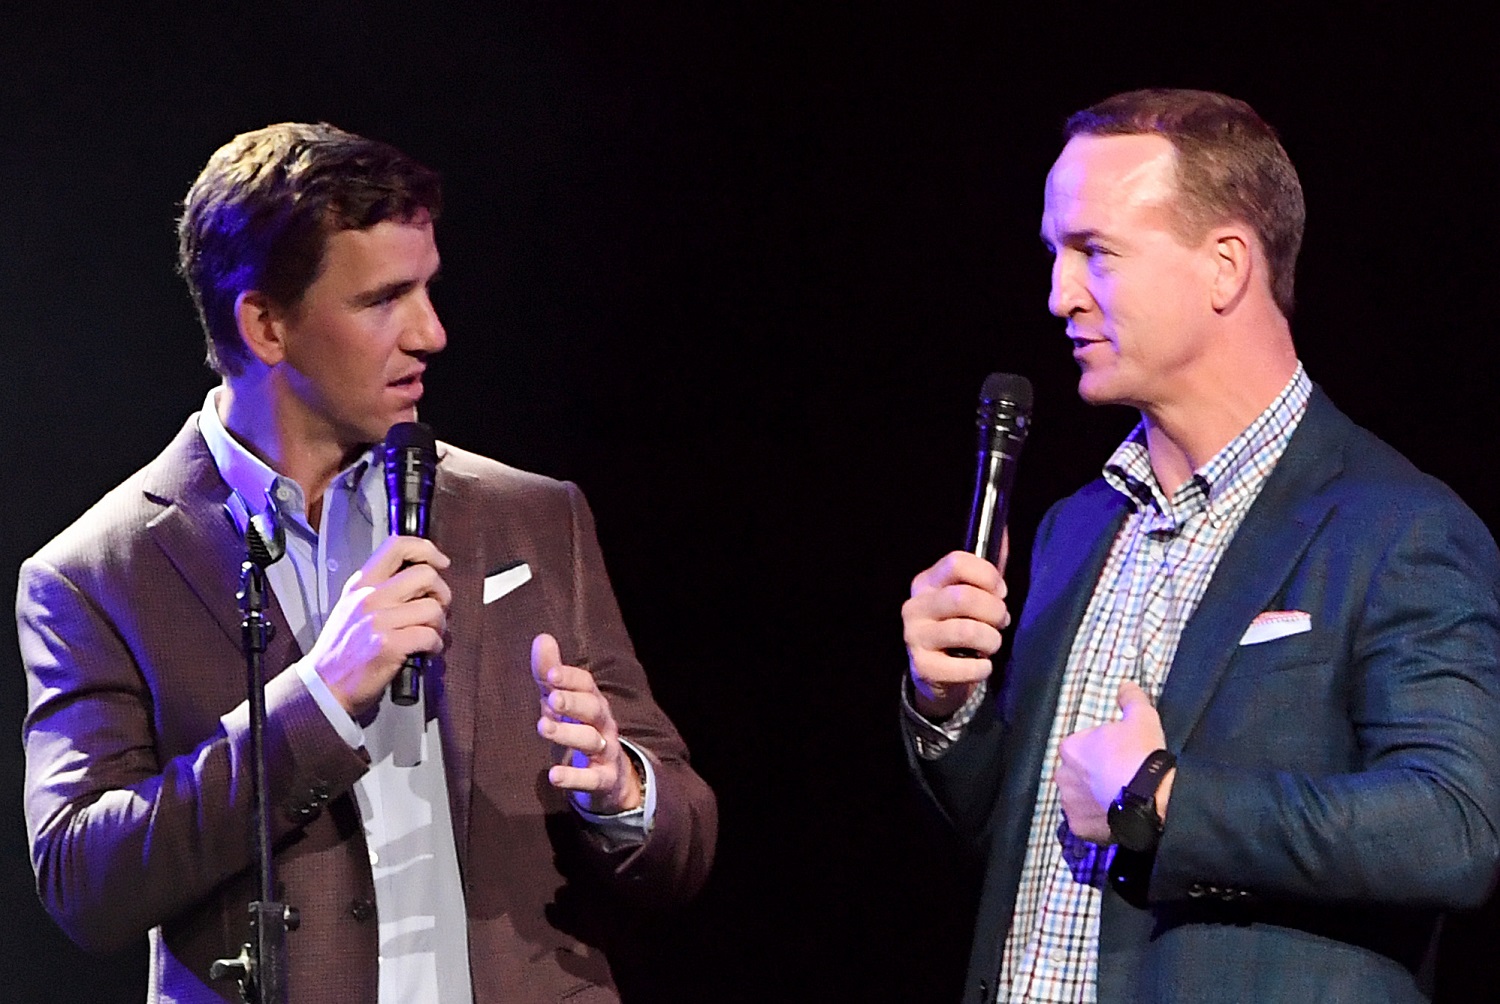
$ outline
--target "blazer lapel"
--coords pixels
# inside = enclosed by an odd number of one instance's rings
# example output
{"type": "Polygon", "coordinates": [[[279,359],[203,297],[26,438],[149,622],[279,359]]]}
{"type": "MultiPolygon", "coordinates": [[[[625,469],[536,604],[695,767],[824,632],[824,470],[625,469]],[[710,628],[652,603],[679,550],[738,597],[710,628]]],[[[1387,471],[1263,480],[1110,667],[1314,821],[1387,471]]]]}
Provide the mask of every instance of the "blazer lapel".
{"type": "MultiPolygon", "coordinates": [[[[197,428],[197,415],[193,414],[170,445],[147,468],[143,482],[144,494],[163,505],[163,511],[147,523],[148,531],[215,622],[237,649],[241,644],[241,614],[237,600],[241,565],[245,558],[245,545],[236,526],[223,507],[229,493],[197,428]]],[[[301,655],[299,648],[273,594],[267,615],[275,630],[264,659],[266,677],[274,676],[301,655]]]]}
{"type": "Polygon", "coordinates": [[[1297,565],[1311,540],[1333,509],[1334,499],[1322,490],[1343,467],[1342,453],[1348,421],[1316,387],[1305,415],[1283,455],[1229,545],[1181,639],[1158,705],[1168,744],[1179,750],[1185,745],[1237,649],[1239,639],[1254,618],[1268,608],[1297,565]]]}
{"type": "MultiPolygon", "coordinates": [[[[474,494],[463,490],[463,484],[473,479],[446,466],[440,456],[432,514],[431,538],[453,563],[444,576],[452,591],[445,650],[432,664],[433,671],[425,682],[430,714],[439,718],[455,839],[461,867],[466,866],[475,748],[479,674],[474,668],[482,664],[482,594],[485,556],[475,543],[486,539],[478,523],[481,514],[464,502],[474,494]],[[448,666],[462,667],[460,672],[448,673],[448,666]]],[[[446,455],[446,445],[439,448],[446,455]]]]}
{"type": "Polygon", "coordinates": [[[1086,488],[1057,515],[1035,566],[1016,639],[1026,638],[1026,651],[1015,651],[1016,689],[1027,693],[1013,693],[1007,680],[1008,705],[1013,700],[1017,706],[1007,710],[1006,721],[1028,738],[1026,742],[1044,744],[1055,713],[1055,702],[1075,635],[1083,618],[1112,543],[1129,509],[1126,500],[1101,480],[1086,488]],[[1050,695],[1050,705],[1042,707],[1037,695],[1050,695]]]}

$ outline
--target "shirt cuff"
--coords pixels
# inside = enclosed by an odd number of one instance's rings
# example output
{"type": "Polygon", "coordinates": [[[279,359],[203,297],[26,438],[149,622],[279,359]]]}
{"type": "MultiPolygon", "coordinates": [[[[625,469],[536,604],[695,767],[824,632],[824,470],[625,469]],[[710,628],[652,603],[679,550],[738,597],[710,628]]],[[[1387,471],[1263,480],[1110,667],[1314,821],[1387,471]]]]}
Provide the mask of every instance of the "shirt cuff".
{"type": "Polygon", "coordinates": [[[364,744],[363,730],[344,709],[307,658],[293,664],[293,668],[301,679],[316,703],[332,726],[351,749],[360,749],[364,744]]]}
{"type": "Polygon", "coordinates": [[[644,791],[642,806],[616,814],[599,814],[583,809],[575,799],[569,799],[575,811],[595,829],[612,851],[641,844],[649,834],[653,825],[656,808],[656,788],[654,772],[649,757],[622,736],[619,741],[631,759],[642,780],[644,791]]]}
{"type": "Polygon", "coordinates": [[[959,740],[982,706],[987,692],[987,681],[980,681],[957,711],[942,722],[935,722],[922,715],[913,704],[910,677],[903,675],[901,698],[904,725],[920,759],[936,760],[945,754],[951,746],[959,740]]]}

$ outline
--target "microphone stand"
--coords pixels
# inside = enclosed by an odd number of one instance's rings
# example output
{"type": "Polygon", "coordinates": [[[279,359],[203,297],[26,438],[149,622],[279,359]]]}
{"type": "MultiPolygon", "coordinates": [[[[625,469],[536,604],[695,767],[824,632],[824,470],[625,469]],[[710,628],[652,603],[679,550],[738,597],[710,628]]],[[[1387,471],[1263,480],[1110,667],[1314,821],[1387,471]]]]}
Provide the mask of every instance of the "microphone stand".
{"type": "Polygon", "coordinates": [[[249,519],[246,529],[247,557],[241,568],[240,586],[237,595],[242,613],[242,649],[246,662],[256,849],[259,883],[259,898],[249,904],[249,937],[236,957],[214,961],[209,972],[212,980],[236,979],[245,1004],[287,1004],[287,969],[286,934],[298,927],[297,910],[275,900],[264,736],[266,715],[264,681],[262,673],[263,657],[275,627],[266,617],[268,590],[265,569],[285,555],[285,536],[272,510],[249,519]]]}

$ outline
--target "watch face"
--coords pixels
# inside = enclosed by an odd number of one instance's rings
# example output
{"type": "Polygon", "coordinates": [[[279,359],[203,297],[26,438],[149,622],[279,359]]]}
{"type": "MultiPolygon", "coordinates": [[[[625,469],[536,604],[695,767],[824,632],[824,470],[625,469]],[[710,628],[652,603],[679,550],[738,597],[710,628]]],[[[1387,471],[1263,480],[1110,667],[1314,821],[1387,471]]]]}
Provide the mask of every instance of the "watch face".
{"type": "Polygon", "coordinates": [[[1153,801],[1126,794],[1111,804],[1107,817],[1111,835],[1120,846],[1131,851],[1142,852],[1152,849],[1159,838],[1160,826],[1153,801]]]}

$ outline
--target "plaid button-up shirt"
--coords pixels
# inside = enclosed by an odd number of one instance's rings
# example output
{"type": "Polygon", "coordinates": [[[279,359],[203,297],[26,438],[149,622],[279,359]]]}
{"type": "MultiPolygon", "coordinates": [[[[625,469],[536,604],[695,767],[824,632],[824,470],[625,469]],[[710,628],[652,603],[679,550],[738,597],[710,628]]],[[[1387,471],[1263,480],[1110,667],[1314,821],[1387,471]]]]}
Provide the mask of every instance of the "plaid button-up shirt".
{"type": "Polygon", "coordinates": [[[1113,847],[1083,841],[1067,831],[1053,777],[1060,741],[1074,732],[1119,719],[1116,696],[1122,680],[1137,681],[1154,702],[1159,697],[1182,634],[1229,543],[1306,411],[1311,385],[1300,363],[1292,379],[1267,409],[1168,498],[1155,479],[1147,454],[1144,423],[1134,430],[1106,463],[1103,477],[1132,503],[1133,509],[1116,537],[1070,652],[1043,767],[1015,909],[1004,948],[998,1000],[1018,1002],[1080,1002],[1096,1000],[1100,907],[1113,847]]]}

